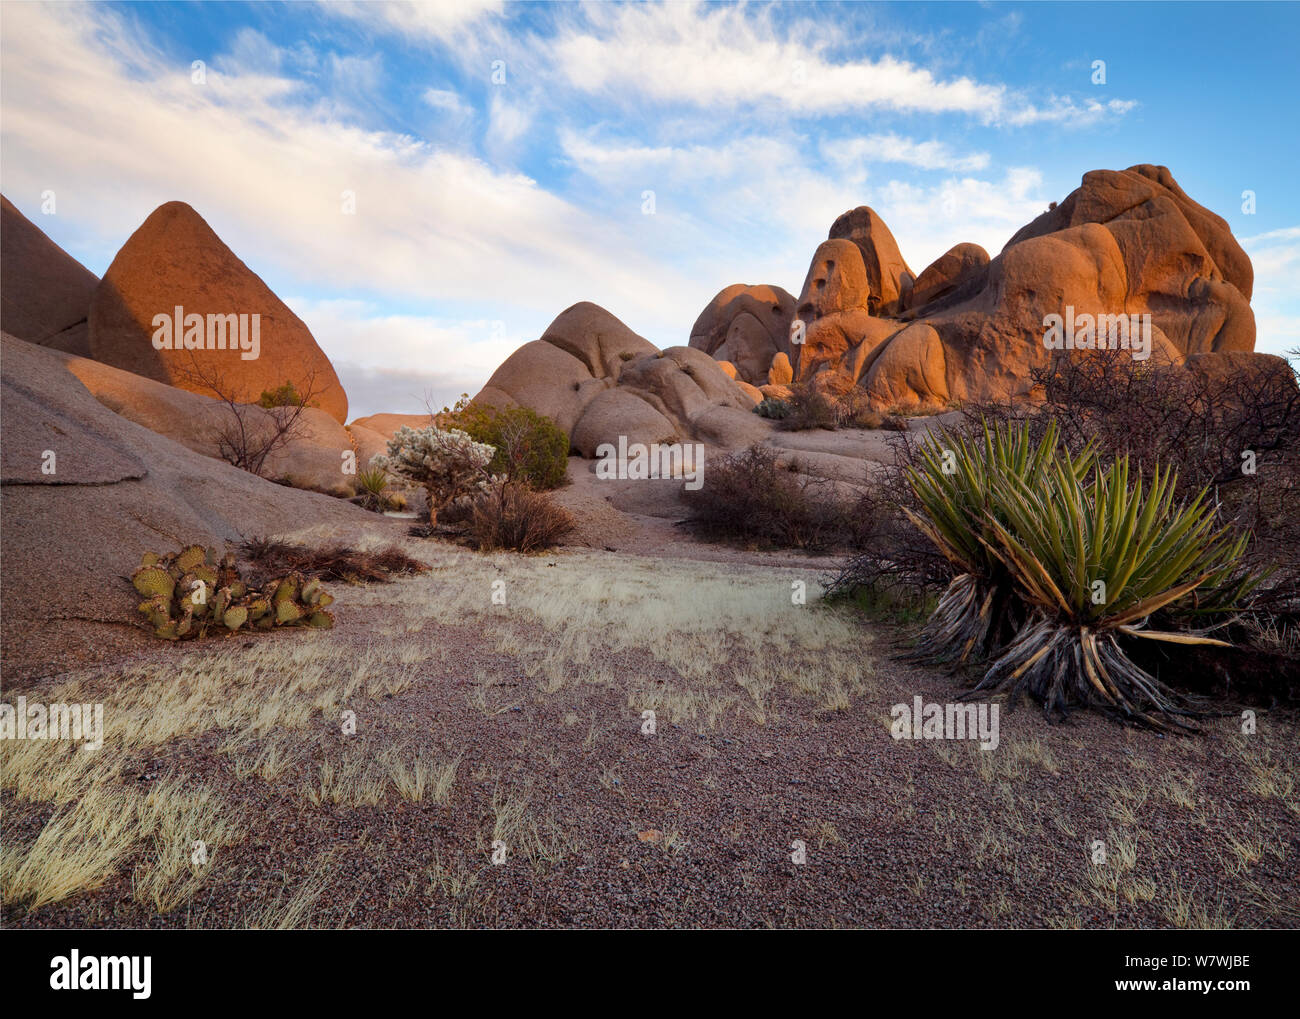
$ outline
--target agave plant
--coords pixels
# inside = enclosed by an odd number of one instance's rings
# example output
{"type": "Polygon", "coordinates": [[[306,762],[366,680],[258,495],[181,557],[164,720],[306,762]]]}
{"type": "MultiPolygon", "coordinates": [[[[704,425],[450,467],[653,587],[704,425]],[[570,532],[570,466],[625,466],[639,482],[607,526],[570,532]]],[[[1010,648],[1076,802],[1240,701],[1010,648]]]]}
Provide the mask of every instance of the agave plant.
{"type": "MultiPolygon", "coordinates": [[[[1051,421],[1037,442],[1032,438],[1029,423],[991,425],[985,421],[982,442],[976,437],[955,437],[940,429],[920,449],[921,468],[909,468],[908,476],[924,515],[903,509],[913,524],[935,544],[957,572],[921,634],[917,656],[925,660],[964,663],[973,656],[983,657],[1017,629],[1019,622],[1012,577],[996,548],[993,527],[1001,514],[992,494],[1002,479],[1015,478],[1034,489],[1041,485],[1053,466],[1058,439],[1057,424],[1051,421]]],[[[1091,443],[1070,465],[1081,479],[1096,462],[1091,443]]]]}
{"type": "Polygon", "coordinates": [[[1028,691],[1051,714],[1064,715],[1071,704],[1093,705],[1158,729],[1191,728],[1177,718],[1192,715],[1181,696],[1128,659],[1120,638],[1140,638],[1180,643],[1228,645],[1201,632],[1173,632],[1150,629],[1151,616],[1176,606],[1195,606],[1197,589],[1213,589],[1212,603],[1200,608],[1222,612],[1236,607],[1258,579],[1238,573],[1248,535],[1231,536],[1229,527],[1215,528],[1214,512],[1202,493],[1189,502],[1175,506],[1176,474],[1155,469],[1148,488],[1139,477],[1131,482],[1128,456],[1117,458],[1108,468],[1093,470],[1088,481],[1068,453],[1060,453],[1044,478],[1032,481],[1004,472],[992,483],[986,547],[998,557],[1013,580],[1016,594],[1031,610],[1029,622],[993,663],[975,690],[1028,691]]]}

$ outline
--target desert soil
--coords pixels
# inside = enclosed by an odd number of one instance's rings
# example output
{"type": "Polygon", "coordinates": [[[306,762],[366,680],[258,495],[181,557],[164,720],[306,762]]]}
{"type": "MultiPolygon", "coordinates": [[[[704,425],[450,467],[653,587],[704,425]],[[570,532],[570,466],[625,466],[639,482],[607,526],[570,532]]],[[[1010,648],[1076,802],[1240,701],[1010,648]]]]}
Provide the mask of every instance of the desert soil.
{"type": "MultiPolygon", "coordinates": [[[[1300,721],[1294,713],[1258,711],[1258,732],[1243,736],[1237,706],[1203,722],[1198,738],[1163,738],[1084,713],[1051,725],[1032,706],[1004,707],[996,751],[969,741],[895,741],[889,729],[892,704],[952,701],[965,687],[962,678],[902,663],[907,630],[866,621],[852,608],[820,603],[818,583],[835,561],[749,552],[693,542],[651,496],[614,495],[648,500],[615,512],[605,536],[543,556],[480,555],[445,542],[392,535],[432,571],[386,585],[336,586],[338,626],[330,632],[287,632],[131,650],[129,659],[7,684],[6,695],[105,703],[106,745],[92,757],[63,746],[5,746],[0,842],[5,852],[5,924],[18,927],[466,926],[1295,927],[1300,919],[1300,721]],[[194,866],[188,848],[202,839],[209,862],[194,866]],[[795,580],[807,584],[807,605],[791,600],[795,580]],[[356,734],[344,734],[345,711],[355,713],[356,734]]],[[[596,498],[579,479],[568,499],[596,498]]]]}

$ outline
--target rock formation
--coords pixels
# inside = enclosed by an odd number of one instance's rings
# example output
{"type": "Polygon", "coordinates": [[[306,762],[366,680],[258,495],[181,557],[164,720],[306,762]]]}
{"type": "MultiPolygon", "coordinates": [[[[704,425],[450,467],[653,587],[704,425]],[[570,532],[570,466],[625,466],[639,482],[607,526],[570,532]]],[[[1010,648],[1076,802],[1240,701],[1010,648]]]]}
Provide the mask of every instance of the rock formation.
{"type": "Polygon", "coordinates": [[[755,386],[767,383],[770,363],[777,353],[791,356],[790,327],[795,311],[795,299],[781,287],[734,285],[726,288],[714,297],[697,319],[691,331],[689,346],[703,351],[718,360],[733,365],[738,379],[755,386]]]}
{"type": "Polygon", "coordinates": [[[88,357],[87,316],[98,278],[54,243],[42,230],[24,216],[6,197],[0,196],[0,320],[0,329],[14,337],[88,357]]]}
{"type": "Polygon", "coordinates": [[[172,386],[211,396],[212,390],[198,375],[217,381],[240,402],[256,402],[264,390],[275,390],[288,380],[302,394],[310,384],[314,390],[313,402],[340,423],[346,420],[347,398],[336,374],[304,323],[231,251],[191,207],[181,202],[168,202],[154,211],[121,248],[96,290],[89,311],[89,353],[94,359],[172,386]],[[232,338],[239,329],[242,344],[232,338]]]}
{"type": "MultiPolygon", "coordinates": [[[[1053,315],[1079,326],[1082,344],[1113,334],[1123,343],[1149,337],[1151,363],[1177,366],[1196,353],[1254,351],[1255,325],[1249,303],[1254,279],[1250,262],[1224,221],[1186,196],[1165,167],[1138,165],[1125,170],[1088,172],[1075,192],[1016,233],[994,259],[974,243],[957,244],[914,278],[889,231],[876,212],[863,206],[839,217],[814,255],[791,322],[797,341],[786,347],[760,342],[739,308],[730,319],[727,311],[752,287],[728,287],[711,302],[692,331],[691,345],[735,364],[741,381],[768,384],[778,350],[789,355],[796,383],[812,383],[835,395],[860,386],[882,410],[936,409],[955,401],[1000,400],[1032,396],[1032,372],[1056,355],[1083,356],[1086,350],[1052,351],[1043,342],[1053,315]]],[[[1246,356],[1236,368],[1263,363],[1246,356]]]]}
{"type": "Polygon", "coordinates": [[[599,445],[626,436],[629,444],[695,440],[732,446],[767,433],[764,426],[751,412],[755,401],[710,355],[691,347],[673,347],[661,351],[602,308],[584,301],[562,312],[538,339],[522,346],[495,371],[474,402],[500,407],[522,404],[552,419],[570,436],[571,446],[584,456],[593,457],[599,445]]]}

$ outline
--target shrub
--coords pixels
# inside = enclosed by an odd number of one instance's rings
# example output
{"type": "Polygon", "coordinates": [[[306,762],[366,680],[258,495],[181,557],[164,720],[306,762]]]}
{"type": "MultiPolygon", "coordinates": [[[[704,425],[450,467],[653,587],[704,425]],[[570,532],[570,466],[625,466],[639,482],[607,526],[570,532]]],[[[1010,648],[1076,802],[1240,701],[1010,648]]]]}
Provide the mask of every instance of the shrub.
{"type": "Polygon", "coordinates": [[[789,412],[779,425],[781,429],[789,431],[820,429],[834,430],[839,427],[840,415],[835,399],[808,384],[803,384],[792,387],[790,400],[788,402],[789,412]]]}
{"type": "Polygon", "coordinates": [[[258,405],[263,408],[268,409],[280,407],[302,407],[306,405],[306,401],[296,388],[292,381],[287,380],[274,390],[264,390],[259,398],[258,405]]]}
{"type": "Polygon", "coordinates": [[[539,551],[553,546],[576,526],[573,517],[547,493],[536,491],[521,481],[498,481],[475,500],[470,521],[471,533],[481,551],[507,549],[523,552],[539,551]]]}
{"type": "Polygon", "coordinates": [[[466,403],[452,413],[456,425],[476,440],[495,447],[496,452],[489,466],[492,473],[505,476],[508,480],[525,482],[537,489],[552,489],[562,485],[566,476],[570,439],[554,421],[526,407],[516,406],[503,409],[466,403]]]}
{"type": "Polygon", "coordinates": [[[886,417],[872,407],[870,398],[863,389],[854,386],[838,399],[836,408],[837,414],[837,422],[840,427],[860,429],[878,429],[886,424],[886,417]]]}
{"type": "Polygon", "coordinates": [[[407,502],[401,493],[389,493],[389,476],[386,470],[377,467],[359,469],[356,475],[357,486],[359,491],[356,501],[365,508],[377,512],[403,509],[407,502]]]}
{"type": "Polygon", "coordinates": [[[755,413],[764,418],[775,420],[782,420],[790,415],[790,407],[787,402],[773,397],[765,397],[754,409],[755,413]]]}
{"type": "Polygon", "coordinates": [[[388,442],[388,455],[377,455],[371,458],[371,467],[391,471],[408,478],[424,487],[428,495],[430,527],[436,526],[438,512],[448,502],[486,486],[491,476],[488,467],[496,452],[492,446],[476,442],[466,432],[456,429],[444,430],[433,425],[417,430],[402,425],[388,442]]]}
{"type": "Polygon", "coordinates": [[[710,463],[709,474],[702,488],[685,492],[692,528],[709,537],[758,545],[816,550],[860,544],[863,528],[872,526],[869,515],[859,513],[853,501],[837,496],[831,483],[799,476],[792,463],[782,466],[773,450],[757,445],[710,463]]]}
{"type": "Polygon", "coordinates": [[[314,397],[319,393],[317,372],[312,368],[303,378],[304,390],[300,391],[289,380],[275,390],[263,391],[258,406],[242,402],[240,387],[216,365],[202,362],[191,352],[189,365],[178,367],[178,374],[200,390],[210,393],[221,404],[222,412],[212,434],[212,439],[221,457],[234,466],[262,477],[269,460],[306,434],[305,410],[315,405],[314,397]]]}

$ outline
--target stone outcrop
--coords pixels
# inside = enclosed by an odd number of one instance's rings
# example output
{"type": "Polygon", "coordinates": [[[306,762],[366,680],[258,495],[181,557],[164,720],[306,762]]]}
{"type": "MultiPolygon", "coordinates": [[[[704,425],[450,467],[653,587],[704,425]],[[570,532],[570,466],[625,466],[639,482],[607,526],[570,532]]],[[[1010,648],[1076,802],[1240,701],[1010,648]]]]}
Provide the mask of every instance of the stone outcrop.
{"type": "Polygon", "coordinates": [[[213,382],[239,402],[256,403],[263,392],[291,382],[301,394],[313,389],[312,402],[340,423],[346,420],[347,398],[334,370],[305,325],[217,236],[197,212],[183,202],[169,202],[156,209],[124,244],[95,290],[89,311],[88,353],[96,360],[181,389],[211,396],[213,382]],[[170,318],[170,329],[161,323],[170,318]]]}
{"type": "MultiPolygon", "coordinates": [[[[1079,189],[1017,232],[994,258],[976,244],[957,244],[914,278],[888,228],[873,210],[862,206],[839,217],[813,256],[790,326],[796,339],[788,352],[795,383],[813,384],[835,395],[860,386],[882,410],[934,410],[953,402],[1033,397],[1033,372],[1057,356],[1085,356],[1088,343],[1115,341],[1135,347],[1156,365],[1178,365],[1193,355],[1240,352],[1234,370],[1264,370],[1254,350],[1255,324],[1249,301],[1254,283],[1251,263],[1224,220],[1187,197],[1166,168],[1142,164],[1123,170],[1085,173],[1079,189]],[[1054,315],[1072,326],[1069,349],[1051,349],[1045,342],[1054,315]]],[[[783,373],[770,374],[777,349],[737,341],[726,350],[743,349],[751,360],[737,377],[769,390],[783,373]]],[[[733,287],[719,293],[693,331],[692,344],[713,354],[720,311],[746,289],[733,287]]]]}
{"type": "Polygon", "coordinates": [[[0,329],[17,338],[83,356],[89,356],[87,321],[91,302],[99,279],[64,251],[5,197],[0,196],[0,329]]]}
{"type": "Polygon", "coordinates": [[[537,340],[524,345],[499,366],[474,402],[501,407],[521,404],[551,418],[569,435],[572,449],[590,458],[601,443],[617,443],[621,435],[630,443],[701,441],[727,445],[738,444],[767,430],[751,412],[755,402],[715,359],[695,347],[672,347],[661,351],[602,308],[584,301],[562,312],[537,340]]]}

